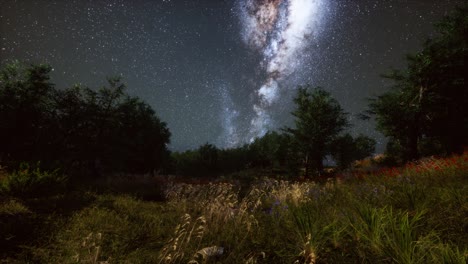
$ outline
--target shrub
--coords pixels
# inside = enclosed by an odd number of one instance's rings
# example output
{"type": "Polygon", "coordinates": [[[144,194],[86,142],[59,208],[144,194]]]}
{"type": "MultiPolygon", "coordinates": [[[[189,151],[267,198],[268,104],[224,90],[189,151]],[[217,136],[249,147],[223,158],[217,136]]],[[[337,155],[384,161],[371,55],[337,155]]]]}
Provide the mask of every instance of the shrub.
{"type": "Polygon", "coordinates": [[[41,171],[38,165],[33,170],[28,163],[21,163],[19,170],[18,170],[6,175],[0,182],[0,194],[22,197],[24,198],[51,195],[64,190],[67,181],[67,177],[59,173],[58,170],[50,171],[41,171]]]}

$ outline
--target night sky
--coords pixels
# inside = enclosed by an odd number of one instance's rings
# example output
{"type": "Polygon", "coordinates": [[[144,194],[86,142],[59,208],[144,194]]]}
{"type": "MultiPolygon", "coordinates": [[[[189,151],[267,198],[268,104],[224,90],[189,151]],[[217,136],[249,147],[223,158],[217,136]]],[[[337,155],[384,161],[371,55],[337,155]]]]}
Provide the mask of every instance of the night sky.
{"type": "Polygon", "coordinates": [[[373,122],[357,120],[356,115],[366,109],[366,98],[381,94],[389,89],[389,84],[379,76],[392,68],[405,67],[405,54],[418,51],[427,37],[434,33],[433,24],[465,1],[448,0],[179,0],[0,0],[0,60],[2,64],[15,59],[29,63],[50,63],[53,67],[52,80],[60,87],[69,87],[78,82],[94,88],[104,85],[106,76],[121,75],[131,95],[138,96],[151,105],[161,119],[167,123],[172,134],[171,149],[182,150],[193,148],[208,142],[224,148],[246,143],[270,130],[292,125],[293,97],[298,84],[321,86],[332,94],[349,114],[353,125],[352,134],[362,133],[379,140],[378,151],[383,151],[385,139],[375,131],[373,122]]]}

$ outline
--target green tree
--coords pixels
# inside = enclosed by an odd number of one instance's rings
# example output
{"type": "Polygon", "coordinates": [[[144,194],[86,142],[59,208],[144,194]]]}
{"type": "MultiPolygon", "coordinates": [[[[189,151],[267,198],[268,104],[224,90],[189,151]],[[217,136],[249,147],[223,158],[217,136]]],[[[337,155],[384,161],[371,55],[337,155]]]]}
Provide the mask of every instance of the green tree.
{"type": "Polygon", "coordinates": [[[421,154],[448,154],[454,152],[461,152],[468,141],[466,134],[468,134],[468,92],[464,80],[466,73],[466,68],[465,64],[468,59],[468,19],[467,6],[456,10],[452,15],[445,18],[436,26],[439,34],[436,38],[427,40],[421,52],[407,57],[408,67],[403,70],[395,70],[390,74],[383,76],[394,81],[393,90],[371,100],[369,114],[375,115],[377,123],[377,129],[390,138],[393,154],[400,156],[403,161],[413,160],[419,158],[421,154]],[[437,153],[420,153],[425,149],[430,149],[437,153]]]}
{"type": "Polygon", "coordinates": [[[276,132],[267,132],[264,136],[260,138],[256,138],[249,146],[250,152],[251,152],[252,162],[251,160],[253,166],[258,167],[266,168],[267,167],[272,167],[279,164],[276,164],[280,155],[281,147],[280,134],[276,132]]]}
{"type": "Polygon", "coordinates": [[[341,169],[345,169],[349,167],[353,161],[359,160],[367,157],[373,154],[375,150],[376,141],[373,139],[363,135],[354,138],[349,134],[347,133],[343,135],[336,138],[331,145],[331,154],[337,165],[341,169]]]}
{"type": "Polygon", "coordinates": [[[396,79],[399,82],[394,91],[388,92],[380,96],[375,99],[371,99],[370,108],[371,110],[367,112],[375,116],[377,124],[377,129],[386,135],[395,144],[402,146],[402,152],[401,157],[405,160],[413,160],[419,158],[418,144],[422,136],[423,117],[422,106],[419,97],[406,80],[406,78],[396,79]]]}
{"type": "Polygon", "coordinates": [[[252,143],[248,145],[249,151],[249,163],[251,167],[257,167],[278,171],[286,172],[291,175],[297,175],[298,168],[297,163],[298,158],[296,145],[290,134],[273,131],[268,131],[263,137],[255,139],[252,143]]]}
{"type": "Polygon", "coordinates": [[[466,72],[466,63],[468,60],[468,5],[466,4],[461,8],[456,9],[451,15],[446,17],[440,22],[436,24],[436,28],[439,34],[435,38],[427,40],[422,51],[415,56],[419,58],[414,65],[410,64],[410,69],[416,68],[415,73],[410,75],[419,80],[420,86],[424,93],[423,102],[426,102],[427,109],[423,112],[427,118],[423,133],[433,141],[441,142],[444,147],[443,152],[448,153],[456,152],[461,153],[463,149],[468,143],[468,114],[468,90],[465,82],[466,72]]]}
{"type": "Polygon", "coordinates": [[[302,154],[303,161],[305,168],[305,174],[308,178],[310,166],[320,174],[323,170],[323,160],[326,155],[330,153],[330,148],[333,141],[349,124],[347,120],[347,115],[336,100],[330,94],[319,87],[310,92],[308,86],[298,88],[297,96],[293,99],[297,109],[291,113],[295,118],[295,128],[287,128],[286,131],[293,135],[298,144],[299,149],[302,154]]]}
{"type": "Polygon", "coordinates": [[[355,160],[359,160],[370,156],[374,154],[375,152],[376,140],[367,136],[361,134],[354,139],[355,151],[355,155],[354,153],[355,160]]]}
{"type": "Polygon", "coordinates": [[[216,146],[213,145],[208,143],[205,143],[205,144],[199,147],[197,151],[200,165],[200,171],[208,176],[212,176],[218,173],[219,168],[218,167],[219,151],[216,146]]]}
{"type": "Polygon", "coordinates": [[[119,171],[132,172],[145,172],[154,170],[159,168],[168,155],[167,144],[169,143],[170,133],[165,123],[160,120],[150,106],[135,97],[131,97],[125,93],[126,86],[117,78],[109,78],[107,87],[96,90],[78,85],[68,89],[56,89],[50,81],[49,74],[52,68],[47,65],[37,65],[25,66],[19,63],[5,65],[0,71],[0,161],[13,169],[22,161],[33,162],[40,161],[47,168],[59,166],[66,170],[85,175],[119,171]]]}
{"type": "Polygon", "coordinates": [[[175,164],[175,170],[176,174],[185,176],[198,177],[210,177],[218,175],[221,173],[221,151],[215,146],[206,142],[204,145],[202,145],[195,150],[188,150],[180,153],[178,152],[172,154],[172,158],[175,164]]]}
{"type": "Polygon", "coordinates": [[[8,164],[17,165],[18,161],[29,161],[38,159],[42,151],[48,147],[49,139],[49,135],[45,129],[53,119],[53,113],[51,97],[54,87],[50,80],[49,74],[52,68],[47,65],[33,65],[26,67],[17,61],[2,68],[0,74],[0,160],[8,164]]]}
{"type": "Polygon", "coordinates": [[[66,161],[85,168],[96,174],[107,172],[121,171],[128,172],[143,172],[152,171],[160,168],[164,159],[168,156],[167,144],[169,143],[170,133],[165,123],[160,121],[151,107],[138,98],[128,96],[125,92],[126,86],[117,78],[108,79],[109,87],[103,87],[96,91],[89,88],[76,86],[70,89],[58,91],[56,96],[58,121],[57,130],[63,135],[57,143],[58,147],[62,146],[62,154],[66,161]]]}

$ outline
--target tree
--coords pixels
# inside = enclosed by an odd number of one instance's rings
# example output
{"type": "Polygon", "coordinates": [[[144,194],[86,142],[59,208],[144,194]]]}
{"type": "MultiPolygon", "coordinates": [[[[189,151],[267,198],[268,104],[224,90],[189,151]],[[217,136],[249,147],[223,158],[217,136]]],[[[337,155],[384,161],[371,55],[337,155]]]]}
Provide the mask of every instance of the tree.
{"type": "Polygon", "coordinates": [[[260,138],[256,138],[249,146],[249,149],[251,153],[252,160],[251,161],[253,166],[258,166],[263,168],[268,167],[272,168],[276,164],[277,158],[280,154],[281,143],[280,139],[281,135],[276,132],[270,132],[270,131],[260,138]]]}
{"type": "Polygon", "coordinates": [[[75,174],[98,174],[102,172],[148,172],[159,168],[168,155],[167,143],[169,143],[170,133],[165,123],[159,119],[149,105],[135,97],[131,97],[125,93],[125,85],[117,78],[108,78],[108,86],[96,90],[77,85],[67,89],[57,89],[50,81],[49,74],[52,68],[47,65],[32,65],[27,67],[19,63],[13,63],[0,69],[0,161],[13,169],[22,161],[35,163],[40,160],[44,167],[53,168],[60,167],[75,174]]]}
{"type": "Polygon", "coordinates": [[[306,178],[309,176],[309,171],[311,164],[320,174],[323,170],[323,160],[326,155],[330,153],[330,146],[333,141],[349,124],[347,120],[347,115],[336,100],[332,98],[331,94],[318,87],[309,93],[310,86],[300,87],[294,100],[297,107],[292,113],[295,118],[295,128],[286,128],[286,131],[293,135],[298,144],[304,162],[306,178]]]}
{"type": "Polygon", "coordinates": [[[102,87],[96,91],[90,88],[77,86],[57,92],[55,99],[57,103],[57,120],[59,120],[56,130],[63,136],[57,142],[57,148],[62,147],[62,159],[67,166],[71,166],[70,162],[76,164],[80,167],[87,167],[92,173],[99,174],[103,172],[146,172],[155,170],[160,168],[164,159],[168,156],[167,144],[169,143],[170,133],[165,123],[158,118],[152,108],[138,98],[128,96],[125,92],[126,86],[117,78],[109,78],[109,87],[102,87]]]}
{"type": "Polygon", "coordinates": [[[359,136],[354,139],[355,150],[354,154],[355,160],[359,160],[370,156],[375,153],[376,140],[367,136],[360,134],[359,136]]]}
{"type": "Polygon", "coordinates": [[[407,57],[408,67],[403,70],[394,70],[391,74],[383,76],[394,81],[393,90],[371,100],[368,114],[376,116],[377,128],[390,139],[393,152],[402,151],[394,154],[402,157],[403,162],[416,159],[422,154],[449,154],[455,152],[461,152],[468,141],[466,134],[468,134],[468,92],[464,80],[466,73],[466,68],[465,64],[468,59],[468,9],[466,6],[456,10],[452,15],[445,18],[436,26],[439,34],[436,38],[427,40],[422,51],[407,57]],[[428,148],[437,153],[424,153],[428,148]]]}
{"type": "Polygon", "coordinates": [[[417,94],[415,94],[416,90],[412,89],[406,78],[397,78],[394,74],[393,78],[399,82],[398,86],[394,87],[396,91],[391,91],[371,100],[369,105],[370,109],[369,113],[376,116],[377,129],[386,135],[393,143],[403,146],[403,152],[401,155],[404,160],[414,160],[419,157],[418,144],[422,136],[423,118],[422,106],[417,94]]]}
{"type": "Polygon", "coordinates": [[[373,154],[375,150],[375,146],[376,142],[375,140],[363,135],[354,138],[349,134],[347,133],[343,135],[336,138],[331,145],[331,154],[340,169],[345,169],[349,167],[353,161],[359,160],[367,157],[373,154]]]}
{"type": "Polygon", "coordinates": [[[257,138],[248,146],[249,150],[249,163],[250,167],[268,168],[273,171],[279,171],[285,172],[290,175],[297,175],[298,167],[297,160],[301,158],[297,157],[296,145],[289,133],[281,133],[274,131],[269,131],[262,138],[257,138]]]}
{"type": "Polygon", "coordinates": [[[219,169],[218,166],[219,151],[216,146],[213,145],[208,143],[205,143],[205,144],[199,147],[197,151],[199,155],[200,171],[201,172],[202,172],[208,176],[212,176],[217,173],[219,169]]]}
{"type": "Polygon", "coordinates": [[[453,152],[460,153],[463,151],[463,147],[468,144],[468,114],[468,90],[465,82],[466,72],[466,63],[468,60],[468,5],[466,4],[461,8],[456,9],[451,15],[446,17],[440,22],[436,26],[439,35],[432,39],[427,40],[422,51],[415,56],[420,57],[420,59],[415,66],[410,64],[410,69],[414,67],[419,70],[414,75],[421,80],[425,86],[421,86],[425,89],[425,98],[428,107],[424,114],[428,117],[424,132],[431,139],[442,143],[444,147],[442,151],[448,154],[453,152]]]}
{"type": "Polygon", "coordinates": [[[53,118],[52,114],[51,95],[54,89],[53,84],[49,82],[49,74],[51,67],[47,65],[33,65],[26,67],[18,62],[15,62],[4,67],[0,72],[0,160],[7,163],[16,164],[14,161],[26,161],[37,159],[42,151],[48,147],[49,139],[49,134],[43,129],[48,126],[53,118]]]}

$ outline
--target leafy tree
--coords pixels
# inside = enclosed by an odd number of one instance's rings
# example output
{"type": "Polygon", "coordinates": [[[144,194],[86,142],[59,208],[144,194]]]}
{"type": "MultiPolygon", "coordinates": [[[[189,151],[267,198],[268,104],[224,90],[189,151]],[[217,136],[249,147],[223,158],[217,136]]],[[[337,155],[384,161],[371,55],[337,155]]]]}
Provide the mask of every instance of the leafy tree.
{"type": "Polygon", "coordinates": [[[400,82],[401,85],[398,91],[392,91],[371,100],[369,113],[376,116],[377,129],[382,132],[394,142],[404,147],[402,155],[403,159],[408,160],[413,160],[419,158],[418,143],[422,135],[422,119],[423,115],[420,102],[415,94],[415,90],[411,89],[403,79],[400,82]]]}
{"type": "Polygon", "coordinates": [[[170,135],[165,123],[160,121],[150,106],[135,97],[131,97],[125,94],[125,87],[118,78],[108,79],[109,87],[103,87],[97,91],[84,87],[77,86],[73,88],[58,92],[56,99],[58,103],[57,112],[60,122],[58,129],[64,136],[59,144],[66,147],[63,151],[69,155],[67,159],[71,161],[78,161],[94,173],[118,171],[133,172],[143,172],[158,169],[168,154],[167,146],[170,135]]]}
{"type": "Polygon", "coordinates": [[[354,139],[355,151],[354,156],[356,161],[370,156],[375,153],[376,140],[367,136],[360,134],[362,135],[360,135],[354,139]]]}
{"type": "Polygon", "coordinates": [[[262,167],[264,168],[269,167],[273,167],[281,155],[280,150],[281,152],[281,143],[280,139],[281,135],[276,132],[268,132],[262,138],[257,138],[249,145],[249,149],[251,153],[252,161],[252,165],[255,167],[262,167]]]}
{"type": "Polygon", "coordinates": [[[296,145],[290,134],[284,133],[279,133],[275,131],[270,131],[260,138],[256,138],[249,146],[250,167],[268,168],[272,170],[279,170],[293,175],[297,175],[298,168],[297,159],[298,161],[296,145]]]}
{"type": "Polygon", "coordinates": [[[29,160],[37,159],[43,149],[48,147],[48,141],[49,135],[44,131],[44,127],[48,126],[52,118],[51,94],[54,88],[53,84],[49,82],[49,74],[51,67],[47,65],[33,65],[29,67],[25,67],[18,62],[15,62],[4,67],[0,72],[0,160],[7,163],[15,164],[14,161],[29,160]]]}
{"type": "Polygon", "coordinates": [[[323,170],[323,159],[330,151],[330,146],[333,141],[349,124],[347,120],[347,115],[336,100],[330,94],[319,87],[315,88],[312,92],[309,91],[310,87],[306,86],[298,88],[297,96],[293,99],[297,107],[292,113],[295,118],[295,128],[286,128],[286,131],[292,135],[298,143],[299,148],[302,154],[306,178],[309,174],[309,167],[313,166],[320,174],[323,170]]]}
{"type": "Polygon", "coordinates": [[[210,176],[218,171],[218,162],[219,150],[214,145],[207,143],[198,148],[199,160],[201,167],[201,171],[209,176],[210,176]]]}
{"type": "Polygon", "coordinates": [[[128,96],[125,92],[126,86],[117,78],[108,79],[108,86],[95,90],[78,85],[68,89],[55,89],[49,78],[51,67],[47,65],[33,65],[26,67],[18,63],[4,66],[0,73],[0,158],[4,164],[13,165],[12,169],[22,161],[34,162],[43,160],[44,167],[60,167],[78,174],[99,174],[103,172],[145,172],[158,169],[169,154],[167,149],[170,133],[165,123],[161,122],[149,105],[137,98],[128,96]]]}
{"type": "Polygon", "coordinates": [[[336,163],[337,167],[341,169],[345,169],[355,160],[356,160],[354,156],[355,152],[355,143],[353,138],[350,134],[346,133],[345,135],[337,137],[331,145],[331,154],[336,163]]]}
{"type": "Polygon", "coordinates": [[[344,169],[350,166],[353,161],[359,160],[367,157],[373,154],[375,150],[375,146],[376,142],[375,140],[363,135],[354,138],[349,134],[347,133],[344,135],[336,138],[331,145],[331,154],[337,164],[338,168],[344,169]]]}
{"type": "Polygon", "coordinates": [[[280,171],[296,175],[298,166],[296,153],[291,136],[287,134],[281,134],[277,132],[268,132],[265,136],[258,138],[253,142],[249,144],[235,148],[225,149],[219,149],[212,145],[207,143],[194,150],[190,150],[179,153],[177,152],[171,155],[173,167],[173,173],[179,175],[195,177],[210,177],[233,173],[248,169],[260,169],[264,172],[280,171]]]}
{"type": "Polygon", "coordinates": [[[454,152],[461,152],[464,145],[468,144],[466,134],[468,134],[468,118],[466,114],[468,110],[468,92],[464,80],[466,73],[465,64],[468,58],[468,21],[467,6],[456,10],[453,15],[446,17],[437,27],[439,34],[436,38],[427,40],[421,52],[407,57],[408,67],[403,70],[394,70],[391,74],[383,76],[394,81],[393,90],[386,93],[372,100],[368,113],[376,117],[377,129],[390,138],[392,151],[402,150],[400,154],[394,152],[405,161],[417,159],[421,155],[421,151],[430,149],[440,154],[448,154],[454,152]]]}
{"type": "Polygon", "coordinates": [[[465,3],[464,7],[456,9],[454,13],[446,17],[435,26],[439,34],[435,39],[430,39],[425,43],[423,51],[416,55],[419,59],[415,65],[410,64],[410,69],[417,68],[416,74],[409,75],[421,80],[421,86],[424,91],[428,107],[424,114],[427,116],[427,122],[424,133],[433,140],[442,142],[445,147],[444,152],[449,153],[456,152],[461,153],[468,142],[468,115],[468,90],[465,83],[466,69],[466,61],[468,61],[468,5],[465,3]]]}

